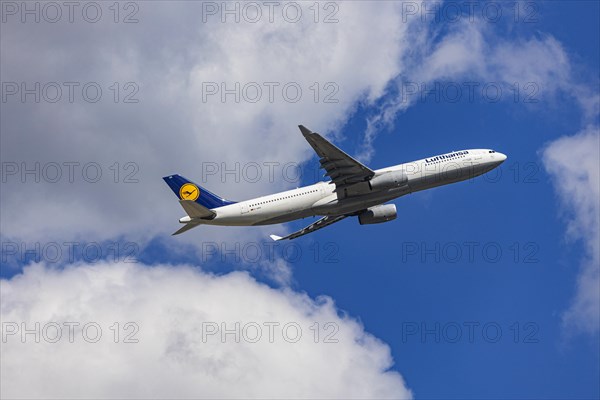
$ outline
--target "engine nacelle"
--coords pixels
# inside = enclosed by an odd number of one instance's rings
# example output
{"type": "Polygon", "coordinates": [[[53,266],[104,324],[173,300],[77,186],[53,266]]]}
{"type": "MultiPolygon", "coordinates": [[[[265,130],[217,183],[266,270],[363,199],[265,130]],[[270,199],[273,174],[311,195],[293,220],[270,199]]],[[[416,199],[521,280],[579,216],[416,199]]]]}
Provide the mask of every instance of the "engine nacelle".
{"type": "Polygon", "coordinates": [[[373,190],[383,190],[395,188],[403,186],[408,182],[408,178],[403,171],[390,171],[374,177],[369,181],[370,188],[373,190]]]}
{"type": "Polygon", "coordinates": [[[388,204],[384,205],[380,205],[368,208],[357,216],[361,225],[369,224],[373,224],[387,222],[396,219],[397,215],[396,206],[393,204],[388,204]]]}

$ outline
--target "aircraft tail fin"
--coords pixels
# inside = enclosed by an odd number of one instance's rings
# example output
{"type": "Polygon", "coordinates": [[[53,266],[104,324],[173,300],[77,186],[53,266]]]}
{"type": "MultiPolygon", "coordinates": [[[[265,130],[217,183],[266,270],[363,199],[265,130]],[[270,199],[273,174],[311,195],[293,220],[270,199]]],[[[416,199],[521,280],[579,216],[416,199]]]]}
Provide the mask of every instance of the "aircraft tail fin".
{"type": "MultiPolygon", "coordinates": [[[[210,191],[178,174],[163,177],[163,179],[181,201],[185,201],[189,205],[186,207],[191,207],[188,202],[194,202],[209,210],[212,209],[236,203],[236,202],[227,200],[218,196],[210,191]]],[[[182,205],[187,212],[188,210],[182,202],[182,205]]]]}

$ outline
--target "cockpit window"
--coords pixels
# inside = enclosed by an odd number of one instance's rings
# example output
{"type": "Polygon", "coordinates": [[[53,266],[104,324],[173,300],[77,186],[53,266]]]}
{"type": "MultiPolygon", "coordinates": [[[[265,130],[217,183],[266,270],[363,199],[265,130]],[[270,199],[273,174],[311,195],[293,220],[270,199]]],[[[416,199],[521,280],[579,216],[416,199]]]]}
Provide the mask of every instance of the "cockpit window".
{"type": "Polygon", "coordinates": [[[489,153],[495,153],[495,151],[494,150],[490,150],[489,153]]]}

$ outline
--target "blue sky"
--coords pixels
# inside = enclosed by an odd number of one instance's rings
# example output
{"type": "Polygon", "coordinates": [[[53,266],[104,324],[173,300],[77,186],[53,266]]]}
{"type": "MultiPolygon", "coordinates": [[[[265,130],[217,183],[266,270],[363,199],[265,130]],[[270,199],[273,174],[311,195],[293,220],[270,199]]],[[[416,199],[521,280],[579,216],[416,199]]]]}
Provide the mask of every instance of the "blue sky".
{"type": "MultiPolygon", "coordinates": [[[[374,354],[389,346],[395,370],[416,398],[600,398],[600,350],[597,329],[577,329],[564,318],[578,292],[577,281],[594,247],[594,237],[579,224],[577,201],[564,200],[573,192],[563,192],[547,148],[559,138],[579,135],[590,126],[598,141],[598,72],[600,68],[600,3],[592,1],[526,3],[536,5],[536,22],[459,25],[442,21],[416,37],[425,48],[398,51],[406,68],[390,71],[380,80],[341,92],[341,105],[272,104],[274,111],[247,112],[231,104],[206,105],[189,95],[170,98],[180,87],[177,80],[168,89],[158,91],[154,74],[143,75],[143,36],[137,30],[118,43],[114,64],[135,75],[150,96],[163,93],[165,102],[152,100],[131,111],[103,106],[102,111],[116,116],[105,124],[118,126],[112,135],[92,137],[115,141],[100,148],[100,155],[115,151],[119,160],[139,159],[142,183],[138,186],[118,185],[109,195],[97,186],[88,195],[66,188],[74,213],[63,222],[41,222],[40,234],[18,227],[16,222],[3,223],[3,242],[94,241],[109,247],[111,243],[137,243],[135,254],[141,267],[186,265],[228,279],[237,271],[247,271],[251,278],[278,291],[330,297],[341,322],[348,318],[362,323],[362,329],[383,342],[374,354]],[[352,218],[275,248],[275,262],[263,253],[258,262],[240,262],[223,254],[206,255],[211,242],[230,249],[251,242],[264,249],[271,245],[267,232],[282,233],[282,228],[231,228],[199,228],[183,239],[171,237],[180,211],[160,176],[177,172],[200,183],[199,161],[299,161],[305,172],[299,185],[313,183],[317,161],[295,127],[299,123],[334,138],[336,144],[351,155],[366,155],[365,135],[371,122],[379,121],[367,164],[374,169],[464,148],[492,148],[509,156],[501,168],[473,180],[412,194],[396,200],[398,219],[388,223],[362,227],[352,218]],[[503,89],[501,100],[495,103],[477,93],[472,102],[465,95],[457,102],[429,97],[403,104],[386,120],[378,119],[397,97],[397,85],[407,81],[428,84],[498,83],[503,89]],[[80,203],[92,198],[89,225],[79,223],[80,203]],[[178,116],[162,106],[174,98],[184,104],[178,116]],[[519,99],[515,102],[509,80],[521,74],[519,99]],[[535,83],[534,103],[525,103],[524,84],[535,83]],[[151,199],[142,207],[132,193],[141,187],[151,199]],[[445,51],[460,41],[473,57],[445,51]],[[146,221],[137,229],[134,216],[156,216],[156,223],[146,221]],[[262,128],[254,142],[245,125],[262,128]],[[154,127],[146,118],[154,112],[159,120],[154,127]],[[296,260],[285,251],[301,251],[296,260]],[[134,56],[126,52],[128,46],[138,49],[134,56]],[[197,136],[177,132],[186,127],[197,136]],[[495,57],[503,51],[516,58],[495,57]],[[177,146],[182,156],[165,146],[177,146]],[[459,55],[448,62],[442,55],[459,55]],[[211,122],[212,115],[226,117],[211,122]]],[[[237,183],[213,178],[201,183],[215,193],[237,200],[294,185],[283,182],[237,183]]],[[[189,73],[182,81],[194,86],[194,73],[206,74],[202,52],[217,48],[203,45],[183,57],[164,56],[176,65],[169,73],[157,68],[166,80],[184,70],[189,73]],[[188,57],[197,61],[193,67],[181,68],[188,57]]],[[[12,153],[3,146],[3,160],[37,160],[12,133],[20,118],[3,123],[2,134],[12,153]]],[[[6,301],[19,299],[12,287],[30,259],[9,259],[1,269],[6,301]]],[[[81,121],[56,125],[66,130],[47,151],[59,161],[60,142],[70,140],[85,147],[73,133],[80,126],[93,132],[95,124],[81,121]]],[[[57,108],[50,113],[26,104],[3,106],[4,112],[36,112],[55,121],[69,120],[57,108]]],[[[279,77],[286,65],[276,53],[271,63],[250,62],[248,68],[279,77]]],[[[362,81],[344,68],[309,73],[308,79],[328,80],[338,72],[340,82],[362,81]]],[[[18,64],[3,57],[4,81],[27,79],[36,74],[18,76],[18,64]]],[[[47,211],[69,214],[58,205],[68,202],[49,188],[47,211]]],[[[218,60],[226,75],[239,67],[235,55],[218,60]]],[[[3,217],[18,212],[7,196],[2,209],[3,217]]],[[[285,225],[288,232],[305,227],[307,219],[285,225]]],[[[3,311],[3,321],[21,315],[8,308],[3,311]]],[[[87,29],[82,40],[96,40],[97,31],[87,29]]],[[[4,186],[22,194],[31,185],[4,186]]],[[[45,267],[70,271],[69,262],[45,267]]],[[[213,396],[237,397],[216,387],[213,396]]],[[[241,33],[256,31],[244,24],[235,26],[241,33]]],[[[83,153],[70,157],[84,161],[95,153],[83,153]]],[[[13,25],[4,24],[5,33],[19,32],[13,25]]],[[[80,106],[87,116],[101,110],[80,106]]],[[[105,81],[127,79],[114,72],[105,81]]],[[[185,43],[163,51],[176,54],[185,43]]],[[[10,394],[21,393],[18,386],[12,386],[10,394]]],[[[7,38],[2,45],[13,52],[7,38]]],[[[32,137],[43,135],[37,126],[32,137]]],[[[599,148],[589,148],[593,158],[599,148]]],[[[285,367],[268,364],[276,371],[285,367]]],[[[75,45],[71,55],[80,54],[75,45]]],[[[591,180],[592,190],[600,184],[591,180]]],[[[299,44],[291,38],[289,47],[299,44]]]]}
{"type": "MultiPolygon", "coordinates": [[[[555,111],[540,110],[521,116],[520,104],[427,104],[414,107],[397,118],[394,132],[381,135],[376,142],[377,154],[371,165],[375,168],[424,156],[472,146],[494,148],[508,155],[500,176],[493,173],[475,180],[411,195],[396,201],[399,215],[395,222],[383,225],[362,227],[354,221],[346,221],[302,240],[308,246],[313,240],[320,245],[332,241],[337,244],[339,263],[300,263],[294,266],[299,287],[313,295],[330,293],[340,307],[358,316],[369,329],[391,346],[399,371],[413,370],[403,374],[421,398],[497,397],[506,398],[596,398],[599,394],[598,378],[599,374],[597,338],[580,337],[566,341],[560,322],[561,310],[572,296],[577,272],[572,265],[582,252],[580,244],[565,242],[564,224],[557,212],[555,192],[540,159],[539,150],[549,138],[547,132],[556,130],[555,111]],[[450,322],[462,326],[462,337],[457,344],[443,338],[437,344],[431,335],[422,342],[420,335],[422,323],[433,329],[438,322],[442,328],[450,322]],[[481,328],[485,323],[497,323],[503,329],[499,343],[488,343],[482,335],[481,328]],[[475,321],[479,324],[473,344],[468,341],[466,323],[475,321]],[[415,322],[419,327],[417,333],[403,341],[403,331],[415,322]],[[534,343],[523,343],[523,335],[535,329],[534,343]],[[514,344],[514,323],[520,324],[520,336],[514,344]],[[536,326],[528,331],[522,330],[527,322],[536,326]],[[495,263],[497,247],[503,252],[495,263]],[[473,242],[473,259],[467,252],[473,242]],[[482,249],[488,245],[489,255],[482,249]]],[[[573,114],[571,121],[576,124],[579,117],[573,114]]]]}
{"type": "MultiPolygon", "coordinates": [[[[298,285],[312,294],[332,293],[339,306],[354,313],[381,338],[391,345],[399,371],[417,360],[418,366],[412,374],[413,389],[425,398],[504,397],[571,397],[592,398],[598,395],[598,348],[593,339],[580,338],[564,343],[560,320],[561,309],[572,295],[576,272],[570,267],[581,252],[579,245],[565,242],[563,224],[557,214],[552,187],[536,152],[543,142],[535,139],[536,133],[552,129],[541,120],[544,114],[509,121],[505,116],[516,106],[510,104],[493,107],[468,105],[454,108],[454,112],[446,114],[441,106],[416,107],[398,119],[398,130],[428,132],[427,142],[449,142],[445,125],[460,128],[476,114],[487,123],[460,129],[469,142],[497,149],[509,155],[499,178],[494,175],[401,198],[396,203],[400,212],[396,222],[379,226],[361,227],[353,220],[314,235],[319,237],[302,239],[309,244],[311,240],[327,241],[335,235],[341,263],[316,265],[302,263],[295,268],[298,285]],[[431,335],[422,343],[420,326],[424,323],[431,329],[437,324],[458,323],[462,328],[462,339],[457,343],[442,339],[438,344],[431,335]],[[514,343],[514,324],[535,323],[535,343],[523,343],[523,335],[514,343]],[[482,336],[481,327],[487,323],[497,323],[503,330],[499,343],[488,343],[482,336]],[[468,321],[480,323],[473,344],[466,338],[468,321]],[[420,327],[416,334],[403,341],[403,330],[414,322],[420,327]],[[439,112],[444,116],[432,120],[427,116],[439,112]],[[472,259],[468,253],[470,242],[474,249],[472,259]],[[502,256],[495,256],[499,247],[502,256]],[[428,249],[434,252],[421,254],[428,249]]],[[[380,137],[376,161],[408,157],[419,158],[423,151],[417,142],[401,140],[400,134],[380,137]]],[[[464,147],[446,143],[446,150],[464,147]]]]}
{"type": "MultiPolygon", "coordinates": [[[[369,329],[392,347],[396,365],[421,398],[597,398],[600,394],[599,380],[598,337],[566,338],[560,323],[561,310],[572,296],[577,272],[572,267],[582,252],[581,243],[565,242],[564,221],[559,217],[555,192],[540,158],[540,148],[580,121],[581,115],[568,100],[549,105],[544,102],[529,108],[515,102],[487,103],[481,101],[452,103],[430,101],[415,106],[396,118],[391,132],[380,135],[375,143],[377,154],[371,165],[376,168],[454,149],[470,147],[490,147],[509,155],[498,176],[494,171],[475,180],[411,195],[396,201],[400,213],[394,223],[360,228],[355,221],[347,221],[300,241],[322,243],[332,239],[339,247],[339,264],[300,263],[294,270],[298,285],[312,295],[330,293],[340,307],[358,316],[369,329]],[[421,339],[422,325],[434,330],[437,322],[439,332],[455,323],[461,326],[462,337],[454,344],[452,330],[437,343],[433,333],[421,339]],[[496,344],[485,339],[481,329],[487,323],[498,323],[503,335],[496,344]],[[478,322],[473,343],[468,337],[468,322],[478,322]],[[469,257],[467,243],[474,243],[474,258],[469,257]],[[496,247],[503,251],[498,261],[494,263],[496,247]],[[482,248],[490,245],[489,259],[482,248]],[[524,336],[530,332],[531,344],[524,336]],[[433,253],[420,253],[429,248],[433,253]]],[[[538,29],[551,33],[593,73],[599,68],[598,2],[545,2],[538,29]]],[[[357,132],[363,129],[364,114],[362,109],[354,118],[357,132]]]]}

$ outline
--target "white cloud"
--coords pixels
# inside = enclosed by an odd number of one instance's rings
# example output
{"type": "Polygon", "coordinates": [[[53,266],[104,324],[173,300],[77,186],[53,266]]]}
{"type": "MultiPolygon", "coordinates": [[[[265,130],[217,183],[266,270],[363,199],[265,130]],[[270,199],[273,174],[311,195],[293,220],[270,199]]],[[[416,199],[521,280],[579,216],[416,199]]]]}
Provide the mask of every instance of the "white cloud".
{"type": "MultiPolygon", "coordinates": [[[[477,90],[481,91],[483,86],[487,84],[498,85],[504,93],[514,93],[516,83],[519,90],[519,105],[534,107],[538,104],[552,105],[559,94],[565,94],[573,99],[582,109],[586,119],[595,118],[600,101],[597,93],[586,84],[581,83],[581,77],[573,74],[573,67],[568,55],[561,43],[552,36],[540,34],[532,37],[521,37],[509,40],[502,37],[493,29],[494,25],[475,19],[450,25],[447,33],[436,41],[431,38],[423,42],[422,47],[418,52],[414,53],[409,65],[396,80],[397,94],[387,97],[375,114],[370,117],[360,158],[368,162],[374,153],[372,145],[374,139],[383,127],[392,126],[397,115],[407,109],[419,100],[420,90],[413,96],[407,96],[408,83],[415,83],[430,88],[434,87],[432,83],[438,81],[453,82],[460,86],[467,82],[477,84],[477,90]]],[[[503,95],[499,99],[514,100],[513,96],[503,95]]],[[[495,95],[494,88],[489,95],[492,99],[495,95]]],[[[467,96],[468,88],[462,93],[467,96]]]]}
{"type": "MultiPolygon", "coordinates": [[[[79,265],[57,270],[38,264],[25,268],[23,274],[1,282],[1,314],[3,333],[1,368],[1,394],[3,398],[284,398],[407,398],[411,395],[399,373],[389,370],[393,363],[389,347],[365,331],[360,322],[340,313],[329,297],[312,298],[289,289],[276,291],[240,272],[216,277],[186,266],[148,266],[118,263],[117,264],[79,265]],[[23,343],[20,334],[7,335],[14,322],[19,326],[23,321],[29,330],[40,322],[40,343],[35,343],[34,334],[26,335],[23,343]],[[91,322],[97,323],[103,331],[97,343],[87,343],[80,328],[91,322]],[[235,322],[240,322],[238,343],[234,334],[226,335],[224,342],[219,334],[207,334],[212,327],[236,330],[235,322]],[[126,322],[134,322],[140,329],[131,339],[139,339],[139,343],[123,343],[126,333],[133,333],[133,328],[123,329],[126,322]],[[49,343],[57,334],[51,323],[62,326],[63,337],[55,343],[49,343]],[[283,326],[289,323],[297,324],[303,331],[295,344],[296,330],[290,324],[284,337],[283,326]],[[65,322],[77,322],[72,343],[65,322]],[[120,323],[118,344],[114,342],[114,322],[120,323]],[[332,333],[336,326],[338,331],[329,340],[335,339],[338,343],[325,343],[326,335],[332,333]],[[319,323],[320,334],[315,344],[314,323],[319,323]],[[272,343],[266,323],[280,323],[273,326],[272,343]],[[253,323],[261,327],[262,336],[258,339],[253,323]]],[[[88,328],[86,338],[91,341],[97,336],[94,328],[88,328]]]]}
{"type": "MultiPolygon", "coordinates": [[[[269,179],[267,167],[262,170],[263,178],[256,183],[245,182],[230,174],[223,183],[220,175],[210,177],[203,185],[226,198],[241,200],[291,185],[283,180],[282,164],[300,162],[315,155],[296,128],[300,122],[323,134],[344,124],[360,101],[372,101],[383,95],[384,86],[399,73],[409,24],[399,24],[399,5],[389,1],[376,6],[357,2],[339,3],[338,23],[315,23],[308,5],[304,6],[304,18],[298,23],[289,23],[278,16],[272,24],[265,18],[258,23],[220,23],[218,15],[202,23],[202,2],[148,2],[139,4],[138,24],[113,24],[110,10],[100,23],[25,24],[12,20],[2,25],[2,81],[19,82],[98,82],[103,89],[103,100],[94,104],[84,102],[80,93],[73,105],[67,101],[32,103],[12,100],[3,105],[1,157],[4,162],[25,162],[29,169],[38,161],[42,167],[51,162],[98,162],[104,175],[98,183],[84,182],[79,171],[74,183],[66,182],[66,168],[60,183],[34,182],[31,174],[23,185],[18,176],[9,176],[1,191],[2,235],[34,241],[84,239],[103,240],[121,235],[140,242],[157,234],[169,234],[178,228],[177,219],[184,213],[160,177],[177,172],[197,182],[202,179],[201,162],[217,163],[231,170],[248,162],[279,162],[274,183],[269,179]],[[202,89],[207,82],[226,83],[228,88],[255,82],[264,90],[261,102],[235,102],[231,94],[223,104],[218,94],[203,102],[202,89]],[[132,81],[139,85],[138,104],[113,103],[110,85],[132,81]],[[139,183],[114,183],[114,163],[119,161],[120,181],[133,169],[125,169],[125,162],[135,162],[139,169],[134,176],[139,183]],[[303,98],[295,104],[283,100],[282,87],[290,81],[301,86],[303,98]],[[266,82],[277,82],[274,101],[270,103],[266,82]],[[333,97],[338,103],[324,103],[324,95],[334,93],[335,87],[339,89],[333,97]],[[314,100],[315,81],[319,87],[318,100],[314,100]],[[326,82],[338,85],[325,89],[326,82]]],[[[204,235],[219,242],[239,238],[242,230],[245,238],[266,237],[261,228],[224,229],[204,227],[175,240],[196,244],[204,235]]],[[[330,12],[321,10],[321,20],[330,12]]],[[[128,92],[121,87],[121,97],[128,92]]]]}
{"type": "MultiPolygon", "coordinates": [[[[570,97],[581,109],[584,123],[592,124],[574,137],[566,136],[551,143],[544,151],[544,162],[554,181],[554,185],[569,216],[568,235],[584,240],[587,253],[579,272],[575,297],[571,306],[563,316],[563,323],[573,331],[598,333],[600,324],[600,259],[599,254],[600,238],[598,233],[600,208],[599,183],[599,151],[597,122],[600,97],[597,92],[597,84],[590,85],[581,75],[573,72],[576,68],[560,42],[550,35],[539,34],[534,37],[507,40],[501,37],[487,24],[481,21],[465,22],[454,25],[438,42],[427,42],[409,68],[395,81],[399,88],[408,81],[427,84],[438,80],[447,81],[461,81],[494,82],[508,89],[517,81],[523,90],[527,84],[533,83],[535,91],[527,90],[521,94],[532,94],[539,103],[552,107],[561,94],[570,97]]],[[[368,163],[374,153],[373,144],[375,136],[386,126],[392,126],[397,115],[412,106],[418,97],[407,97],[400,88],[397,96],[389,96],[369,120],[360,158],[368,163]]]]}
{"type": "Polygon", "coordinates": [[[583,242],[586,253],[581,263],[577,279],[576,293],[570,307],[563,315],[563,321],[569,332],[577,332],[598,333],[600,329],[600,169],[600,127],[590,126],[573,136],[564,136],[550,143],[543,151],[543,159],[545,167],[552,177],[554,186],[559,196],[563,206],[562,210],[568,222],[567,233],[571,239],[578,239],[583,242]]]}

